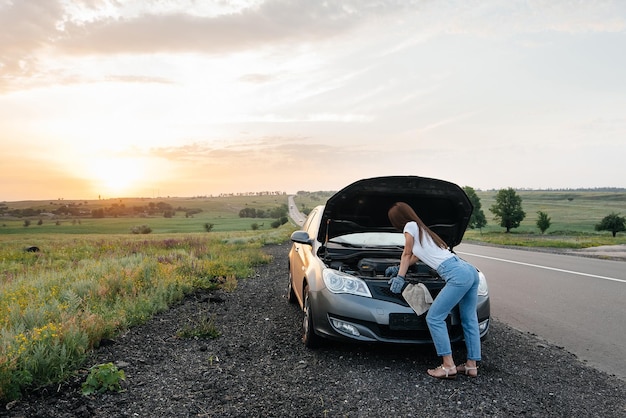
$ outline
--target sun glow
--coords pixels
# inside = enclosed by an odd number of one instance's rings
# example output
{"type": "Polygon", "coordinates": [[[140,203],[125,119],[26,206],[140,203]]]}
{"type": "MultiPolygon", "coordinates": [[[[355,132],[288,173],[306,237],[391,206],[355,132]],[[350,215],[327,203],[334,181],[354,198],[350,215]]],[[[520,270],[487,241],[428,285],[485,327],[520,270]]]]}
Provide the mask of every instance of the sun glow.
{"type": "Polygon", "coordinates": [[[138,159],[126,158],[112,158],[108,159],[101,159],[93,163],[90,167],[91,172],[90,176],[94,181],[94,187],[99,194],[107,195],[109,197],[120,197],[126,193],[136,192],[141,182],[146,179],[145,167],[142,161],[138,159]]]}

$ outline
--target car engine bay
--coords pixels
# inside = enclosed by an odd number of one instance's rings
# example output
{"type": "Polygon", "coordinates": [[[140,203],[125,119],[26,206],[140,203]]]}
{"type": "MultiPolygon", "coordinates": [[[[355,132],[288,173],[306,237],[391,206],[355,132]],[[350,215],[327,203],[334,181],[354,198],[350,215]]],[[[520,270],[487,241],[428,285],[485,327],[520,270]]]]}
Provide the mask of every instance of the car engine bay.
{"type": "MultiPolygon", "coordinates": [[[[386,258],[364,257],[364,258],[345,260],[336,260],[329,263],[330,268],[363,278],[368,278],[389,279],[385,275],[385,270],[389,267],[400,265],[400,258],[386,258]]],[[[436,271],[423,263],[419,262],[417,264],[410,266],[404,279],[409,283],[438,282],[442,280],[436,271]]]]}

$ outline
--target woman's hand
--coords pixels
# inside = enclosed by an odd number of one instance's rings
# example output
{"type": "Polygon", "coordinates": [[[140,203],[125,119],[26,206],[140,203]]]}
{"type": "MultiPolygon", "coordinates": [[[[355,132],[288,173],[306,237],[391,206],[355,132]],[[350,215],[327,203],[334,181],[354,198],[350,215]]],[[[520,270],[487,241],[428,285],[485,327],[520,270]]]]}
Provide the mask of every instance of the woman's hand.
{"type": "Polygon", "coordinates": [[[389,285],[390,283],[390,288],[391,292],[398,294],[402,292],[402,288],[404,287],[405,281],[403,276],[396,276],[391,278],[388,282],[389,285]]]}
{"type": "Polygon", "coordinates": [[[391,266],[387,268],[386,267],[385,273],[384,273],[386,277],[390,277],[397,276],[399,271],[400,266],[391,266]]]}

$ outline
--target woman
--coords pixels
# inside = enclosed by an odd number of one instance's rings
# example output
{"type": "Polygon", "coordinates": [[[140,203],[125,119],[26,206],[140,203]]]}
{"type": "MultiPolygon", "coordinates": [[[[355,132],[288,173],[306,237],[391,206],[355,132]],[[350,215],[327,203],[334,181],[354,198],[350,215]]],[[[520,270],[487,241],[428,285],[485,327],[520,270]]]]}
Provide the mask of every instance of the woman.
{"type": "Polygon", "coordinates": [[[477,376],[477,361],[481,360],[480,336],[476,308],[479,279],[477,269],[470,264],[460,259],[450,251],[446,243],[435,233],[428,228],[409,205],[403,202],[396,202],[388,212],[389,220],[396,229],[404,231],[405,244],[399,269],[396,276],[389,281],[393,293],[401,293],[404,283],[404,277],[410,265],[414,264],[419,260],[436,270],[446,283],[435,299],[426,316],[426,320],[438,355],[442,357],[442,366],[427,371],[431,377],[446,379],[455,379],[458,372],[473,377],[477,376]],[[450,340],[445,319],[457,303],[459,305],[460,317],[467,349],[467,362],[456,367],[453,359],[450,340]]]}

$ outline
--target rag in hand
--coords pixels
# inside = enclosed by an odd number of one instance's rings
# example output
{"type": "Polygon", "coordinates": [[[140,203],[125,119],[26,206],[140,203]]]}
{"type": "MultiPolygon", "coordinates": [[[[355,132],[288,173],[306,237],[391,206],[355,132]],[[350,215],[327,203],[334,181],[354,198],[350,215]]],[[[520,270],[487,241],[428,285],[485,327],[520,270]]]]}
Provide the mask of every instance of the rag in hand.
{"type": "Polygon", "coordinates": [[[416,313],[417,315],[421,315],[429,309],[433,302],[433,299],[429,291],[423,283],[419,283],[417,284],[408,284],[402,293],[402,295],[406,301],[416,313]]]}

